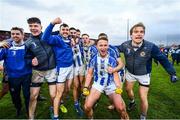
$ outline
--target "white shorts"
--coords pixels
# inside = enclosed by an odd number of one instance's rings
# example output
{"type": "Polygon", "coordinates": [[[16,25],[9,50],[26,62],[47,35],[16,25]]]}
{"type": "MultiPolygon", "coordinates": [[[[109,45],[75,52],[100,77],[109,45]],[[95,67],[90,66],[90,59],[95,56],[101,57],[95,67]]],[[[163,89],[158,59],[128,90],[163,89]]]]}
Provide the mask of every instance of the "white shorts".
{"type": "Polygon", "coordinates": [[[32,81],[31,79],[32,83],[41,83],[45,82],[45,80],[49,83],[56,82],[56,69],[55,68],[53,69],[44,71],[34,70],[33,69],[32,81]]]}
{"type": "Polygon", "coordinates": [[[57,83],[63,83],[67,81],[65,80],[69,80],[73,79],[73,65],[69,66],[71,67],[59,68],[59,72],[57,78],[57,83]]]}
{"type": "Polygon", "coordinates": [[[138,83],[143,86],[144,85],[145,86],[149,86],[150,84],[150,74],[140,75],[134,75],[130,73],[126,70],[126,72],[125,77],[128,82],[132,82],[136,81],[140,82],[138,83]]]}
{"type": "Polygon", "coordinates": [[[106,95],[111,95],[109,94],[115,93],[115,91],[116,87],[114,83],[110,84],[112,85],[106,86],[102,86],[94,82],[92,86],[92,88],[94,88],[100,92],[103,93],[104,91],[106,95]]]}
{"type": "Polygon", "coordinates": [[[83,64],[82,66],[74,67],[74,72],[73,70],[74,76],[79,76],[77,75],[84,76],[85,74],[85,69],[83,64]]]}

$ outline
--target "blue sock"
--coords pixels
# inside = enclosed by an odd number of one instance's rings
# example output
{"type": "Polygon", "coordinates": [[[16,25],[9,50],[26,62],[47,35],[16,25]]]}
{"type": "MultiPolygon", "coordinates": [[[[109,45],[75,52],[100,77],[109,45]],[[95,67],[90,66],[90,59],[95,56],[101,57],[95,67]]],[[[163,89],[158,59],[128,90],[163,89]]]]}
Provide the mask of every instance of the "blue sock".
{"type": "Polygon", "coordinates": [[[74,103],[75,106],[78,106],[79,104],[78,100],[77,102],[76,100],[74,103]]]}

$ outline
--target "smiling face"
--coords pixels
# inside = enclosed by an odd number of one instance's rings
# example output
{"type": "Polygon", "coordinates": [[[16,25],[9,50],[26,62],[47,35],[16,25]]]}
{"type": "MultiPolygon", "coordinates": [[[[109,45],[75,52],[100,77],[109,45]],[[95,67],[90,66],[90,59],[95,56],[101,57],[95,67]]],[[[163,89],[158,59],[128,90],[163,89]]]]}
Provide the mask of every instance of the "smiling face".
{"type": "Polygon", "coordinates": [[[29,29],[32,35],[35,36],[36,36],[40,35],[42,28],[42,26],[38,23],[30,23],[29,25],[29,29]]]}
{"type": "Polygon", "coordinates": [[[76,38],[77,37],[77,33],[75,29],[71,29],[73,30],[68,30],[70,31],[69,34],[72,38],[76,38]]]}
{"type": "Polygon", "coordinates": [[[76,31],[76,35],[79,39],[80,38],[81,32],[80,31],[76,31]]]}
{"type": "Polygon", "coordinates": [[[11,37],[16,43],[20,43],[23,39],[24,37],[23,33],[20,32],[22,31],[16,30],[11,30],[11,37]]]}
{"type": "Polygon", "coordinates": [[[67,26],[61,26],[60,28],[60,32],[59,30],[61,36],[65,38],[67,38],[69,34],[69,27],[67,26]]]}
{"type": "Polygon", "coordinates": [[[104,57],[102,58],[106,57],[107,53],[108,54],[107,50],[108,52],[108,48],[109,44],[108,46],[108,41],[103,39],[101,39],[97,41],[97,48],[101,57],[104,57]]]}

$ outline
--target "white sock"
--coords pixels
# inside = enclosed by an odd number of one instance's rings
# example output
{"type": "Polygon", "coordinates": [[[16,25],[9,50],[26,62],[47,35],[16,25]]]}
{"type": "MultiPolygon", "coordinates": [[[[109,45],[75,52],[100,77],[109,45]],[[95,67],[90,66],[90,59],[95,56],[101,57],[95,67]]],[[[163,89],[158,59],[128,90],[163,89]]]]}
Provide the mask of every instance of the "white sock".
{"type": "Polygon", "coordinates": [[[146,115],[142,114],[140,116],[140,120],[146,120],[146,115]]]}
{"type": "Polygon", "coordinates": [[[54,115],[54,118],[58,118],[58,115],[54,115]]]}
{"type": "Polygon", "coordinates": [[[133,100],[130,100],[130,103],[134,103],[135,102],[134,98],[133,100]]]}

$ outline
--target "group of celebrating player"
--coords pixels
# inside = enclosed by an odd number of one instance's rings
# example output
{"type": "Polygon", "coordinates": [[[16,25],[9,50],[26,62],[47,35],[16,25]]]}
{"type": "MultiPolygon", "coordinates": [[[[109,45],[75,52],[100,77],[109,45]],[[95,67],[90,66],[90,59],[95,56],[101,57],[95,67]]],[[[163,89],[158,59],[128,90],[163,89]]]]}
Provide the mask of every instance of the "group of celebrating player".
{"type": "Polygon", "coordinates": [[[100,33],[96,41],[90,39],[88,34],[82,34],[80,38],[80,30],[76,29],[73,27],[69,28],[67,24],[63,23],[59,17],[54,19],[47,27],[43,33],[40,19],[36,17],[32,17],[27,20],[31,34],[31,36],[25,42],[23,41],[24,35],[23,30],[18,27],[13,27],[11,30],[11,38],[1,43],[0,54],[0,60],[4,60],[4,67],[6,70],[8,78],[9,89],[12,97],[12,99],[17,111],[17,115],[19,115],[22,107],[20,96],[21,85],[25,101],[27,116],[28,114],[29,119],[34,119],[37,100],[42,83],[46,80],[49,86],[49,92],[51,99],[51,105],[50,110],[52,114],[52,119],[59,119],[59,106],[63,108],[67,111],[63,104],[71,89],[71,85],[73,82],[73,88],[74,108],[81,117],[84,112],[89,119],[93,119],[93,107],[100,97],[101,93],[105,92],[112,104],[109,108],[115,108],[119,114],[121,119],[129,119],[125,103],[121,95],[123,91],[122,83],[126,80],[125,88],[131,103],[128,104],[128,110],[132,110],[136,104],[134,98],[133,87],[136,80],[139,84],[140,106],[141,111],[140,118],[142,119],[146,119],[148,108],[148,99],[147,99],[150,82],[150,78],[152,59],[153,58],[159,61],[170,75],[173,83],[177,81],[176,72],[172,65],[155,44],[144,40],[145,30],[145,26],[141,23],[136,24],[130,29],[131,40],[125,42],[120,45],[113,46],[109,44],[108,36],[104,33],[100,33]],[[81,106],[80,101],[81,93],[86,96],[84,106],[81,106]],[[59,32],[53,32],[53,29],[56,24],[60,24],[59,32]],[[120,56],[120,52],[124,53],[125,61],[125,66],[120,56]]]}

